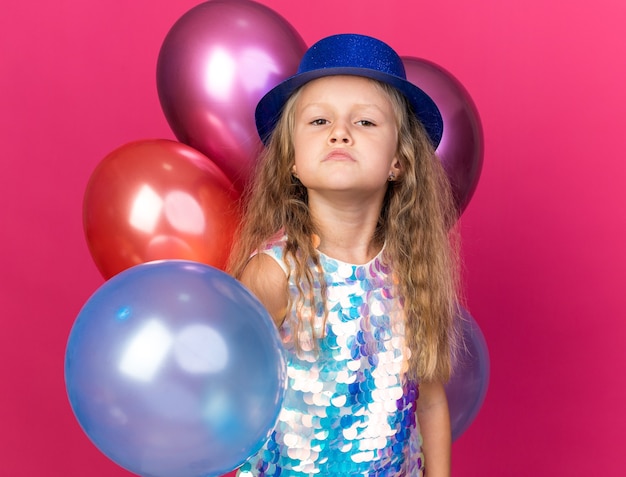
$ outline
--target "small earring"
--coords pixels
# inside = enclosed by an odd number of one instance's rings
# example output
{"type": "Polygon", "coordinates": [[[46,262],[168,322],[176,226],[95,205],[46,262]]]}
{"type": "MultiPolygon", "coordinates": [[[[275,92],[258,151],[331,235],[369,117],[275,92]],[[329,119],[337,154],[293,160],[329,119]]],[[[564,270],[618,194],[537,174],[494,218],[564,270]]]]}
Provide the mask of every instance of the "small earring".
{"type": "Polygon", "coordinates": [[[392,172],[391,171],[388,177],[388,181],[391,182],[393,182],[394,181],[396,177],[394,173],[392,172]]]}

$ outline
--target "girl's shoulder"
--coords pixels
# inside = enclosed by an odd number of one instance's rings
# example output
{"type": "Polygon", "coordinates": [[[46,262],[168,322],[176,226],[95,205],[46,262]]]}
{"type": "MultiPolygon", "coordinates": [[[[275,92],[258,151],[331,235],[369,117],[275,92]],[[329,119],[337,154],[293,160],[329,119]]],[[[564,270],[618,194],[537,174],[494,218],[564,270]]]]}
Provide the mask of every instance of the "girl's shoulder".
{"type": "Polygon", "coordinates": [[[263,247],[253,253],[243,271],[240,280],[261,302],[271,315],[277,327],[281,326],[285,316],[288,302],[287,291],[287,268],[282,259],[282,251],[281,240],[269,242],[263,247]]]}

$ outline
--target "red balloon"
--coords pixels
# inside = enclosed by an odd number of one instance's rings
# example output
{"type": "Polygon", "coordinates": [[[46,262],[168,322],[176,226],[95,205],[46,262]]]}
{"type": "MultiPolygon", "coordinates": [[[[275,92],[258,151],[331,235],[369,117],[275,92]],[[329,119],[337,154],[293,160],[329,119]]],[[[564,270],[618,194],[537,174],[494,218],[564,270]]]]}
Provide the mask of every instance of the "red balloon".
{"type": "Polygon", "coordinates": [[[256,130],[254,112],[259,99],[275,85],[295,73],[306,48],[305,43],[295,29],[278,14],[266,6],[247,0],[212,0],[196,6],[183,15],[168,32],[160,50],[157,66],[157,86],[161,107],[177,139],[209,156],[241,191],[249,178],[262,145],[256,130]]]}
{"type": "Polygon", "coordinates": [[[443,118],[444,127],[442,139],[437,149],[437,153],[451,182],[454,196],[459,211],[463,212],[468,204],[476,188],[482,167],[484,149],[482,125],[474,103],[464,86],[449,72],[434,63],[427,60],[410,57],[401,57],[406,69],[407,79],[422,89],[432,98],[439,108],[443,118]]]}
{"type": "Polygon", "coordinates": [[[92,173],[84,196],[83,209],[83,225],[90,252],[100,272],[107,279],[130,267],[150,261],[164,259],[185,259],[203,263],[223,269],[226,263],[239,217],[237,206],[238,193],[220,169],[203,154],[183,144],[174,141],[157,139],[132,142],[115,150],[105,157],[92,173]]]}

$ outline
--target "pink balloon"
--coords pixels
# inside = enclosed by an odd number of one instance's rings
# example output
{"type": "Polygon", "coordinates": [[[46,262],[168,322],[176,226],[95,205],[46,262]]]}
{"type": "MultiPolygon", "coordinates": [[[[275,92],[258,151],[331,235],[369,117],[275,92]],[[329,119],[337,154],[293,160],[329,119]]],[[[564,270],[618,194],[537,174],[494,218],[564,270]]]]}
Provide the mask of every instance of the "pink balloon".
{"type": "Polygon", "coordinates": [[[448,401],[452,431],[452,437],[455,441],[470,425],[474,420],[484,401],[489,383],[490,367],[489,355],[485,339],[478,325],[471,315],[465,309],[461,308],[463,347],[458,360],[455,364],[453,375],[445,387],[448,401]]]}
{"type": "Polygon", "coordinates": [[[256,158],[262,146],[255,127],[254,110],[261,97],[275,85],[295,73],[306,46],[299,34],[286,20],[269,8],[250,0],[212,0],[196,6],[183,15],[168,32],[160,51],[157,67],[157,87],[162,108],[171,128],[179,140],[210,157],[239,189],[244,186],[252,172],[256,158]]]}
{"type": "Polygon", "coordinates": [[[426,60],[410,57],[402,57],[406,69],[407,79],[422,89],[435,101],[441,112],[444,124],[442,139],[437,149],[437,153],[452,184],[454,196],[459,212],[463,212],[468,204],[475,190],[481,172],[484,148],[482,127],[477,109],[466,89],[452,74],[434,63],[426,60]]]}

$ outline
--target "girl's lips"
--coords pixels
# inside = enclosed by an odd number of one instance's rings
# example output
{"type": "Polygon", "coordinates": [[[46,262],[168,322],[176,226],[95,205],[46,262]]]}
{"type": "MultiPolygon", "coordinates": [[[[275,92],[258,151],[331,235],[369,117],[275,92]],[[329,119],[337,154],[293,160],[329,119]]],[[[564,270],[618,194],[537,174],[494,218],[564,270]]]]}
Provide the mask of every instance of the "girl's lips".
{"type": "Polygon", "coordinates": [[[325,158],[324,160],[327,161],[354,161],[353,157],[346,151],[341,149],[337,149],[339,150],[334,150],[329,153],[325,158]]]}

